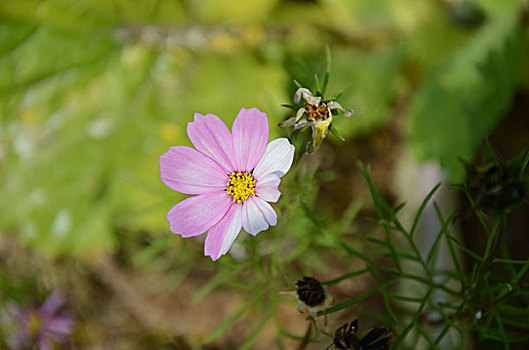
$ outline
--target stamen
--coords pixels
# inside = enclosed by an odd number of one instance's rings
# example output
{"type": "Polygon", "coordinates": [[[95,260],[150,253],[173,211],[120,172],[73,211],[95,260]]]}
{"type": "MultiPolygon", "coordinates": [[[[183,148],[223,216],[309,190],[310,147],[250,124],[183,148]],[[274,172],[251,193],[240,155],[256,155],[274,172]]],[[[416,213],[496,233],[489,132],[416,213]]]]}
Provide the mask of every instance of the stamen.
{"type": "Polygon", "coordinates": [[[245,172],[233,172],[227,176],[229,176],[229,181],[227,184],[226,192],[233,197],[233,202],[242,203],[251,195],[255,195],[255,191],[256,181],[253,177],[251,173],[245,172]]]}

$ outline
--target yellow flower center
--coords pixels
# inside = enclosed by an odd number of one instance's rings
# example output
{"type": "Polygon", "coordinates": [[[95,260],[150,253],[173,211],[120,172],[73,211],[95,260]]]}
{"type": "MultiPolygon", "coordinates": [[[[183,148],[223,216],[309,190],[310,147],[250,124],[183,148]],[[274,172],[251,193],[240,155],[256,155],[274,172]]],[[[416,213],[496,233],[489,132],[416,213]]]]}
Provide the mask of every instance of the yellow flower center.
{"type": "Polygon", "coordinates": [[[30,313],[29,319],[26,325],[26,330],[27,328],[28,333],[30,333],[32,337],[36,336],[39,332],[41,327],[41,321],[38,315],[34,313],[30,313]]]}
{"type": "Polygon", "coordinates": [[[255,195],[255,189],[256,181],[253,177],[251,173],[245,172],[233,172],[227,176],[229,176],[229,181],[226,189],[227,193],[233,197],[233,202],[242,203],[251,195],[255,195]]]}

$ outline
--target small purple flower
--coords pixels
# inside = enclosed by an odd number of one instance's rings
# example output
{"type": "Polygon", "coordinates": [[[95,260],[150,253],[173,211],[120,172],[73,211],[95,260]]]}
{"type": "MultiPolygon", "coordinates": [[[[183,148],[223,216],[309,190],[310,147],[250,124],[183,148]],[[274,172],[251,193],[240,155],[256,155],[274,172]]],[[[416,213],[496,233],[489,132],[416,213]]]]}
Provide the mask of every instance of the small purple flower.
{"type": "Polygon", "coordinates": [[[208,231],[205,243],[205,254],[215,260],[227,253],[242,228],[253,236],[277,223],[277,214],[268,202],[276,202],[281,194],[278,189],[280,179],[290,168],[293,160],[295,147],[285,138],[276,139],[268,143],[269,129],[267,115],[256,108],[246,109],[242,108],[235,119],[231,133],[220,118],[212,114],[203,115],[196,113],[193,122],[188,123],[187,133],[195,149],[183,146],[173,146],[159,158],[162,181],[173,190],[187,194],[195,195],[176,204],[167,215],[171,231],[184,237],[196,236],[208,231]]]}
{"type": "Polygon", "coordinates": [[[59,312],[66,302],[66,297],[63,293],[56,291],[50,295],[38,309],[29,307],[23,308],[13,303],[8,303],[7,308],[10,315],[18,321],[19,327],[9,339],[9,344],[12,348],[17,349],[27,348],[36,343],[41,350],[51,350],[53,341],[64,343],[68,343],[68,337],[72,334],[74,322],[72,315],[66,311],[59,312]]]}

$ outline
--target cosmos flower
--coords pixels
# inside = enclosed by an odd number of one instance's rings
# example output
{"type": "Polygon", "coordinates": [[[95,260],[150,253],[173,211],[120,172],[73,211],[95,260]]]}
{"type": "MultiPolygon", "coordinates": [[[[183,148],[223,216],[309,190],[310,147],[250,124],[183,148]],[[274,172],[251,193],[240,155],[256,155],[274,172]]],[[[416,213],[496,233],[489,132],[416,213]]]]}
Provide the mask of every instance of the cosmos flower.
{"type": "Polygon", "coordinates": [[[292,133],[300,129],[310,126],[312,129],[312,139],[307,145],[306,154],[312,154],[317,151],[326,137],[331,124],[333,120],[332,110],[338,110],[344,112],[344,117],[349,117],[353,116],[354,112],[348,110],[343,107],[337,101],[324,101],[321,96],[315,96],[306,88],[299,88],[294,95],[294,102],[297,106],[301,101],[302,96],[305,101],[304,105],[297,110],[295,117],[292,117],[279,124],[280,127],[285,129],[292,128],[292,133]],[[305,114],[307,118],[302,118],[305,114]]]}
{"type": "Polygon", "coordinates": [[[73,332],[74,321],[72,315],[66,311],[59,312],[66,302],[66,296],[60,292],[56,291],[50,295],[38,309],[30,307],[23,308],[13,303],[8,303],[7,307],[9,314],[18,322],[18,328],[14,333],[9,340],[10,346],[15,349],[31,348],[33,344],[38,344],[40,350],[51,350],[53,341],[64,343],[68,343],[68,338],[73,332]]]}
{"type": "Polygon", "coordinates": [[[285,137],[268,142],[269,130],[267,115],[256,108],[246,109],[242,108],[235,119],[231,133],[220,118],[211,114],[203,115],[196,113],[193,122],[188,123],[187,133],[196,150],[185,146],[170,147],[169,151],[160,156],[161,179],[169,188],[182,193],[196,195],[179,202],[167,214],[171,232],[186,237],[193,237],[208,231],[205,242],[205,254],[215,260],[227,253],[242,228],[253,236],[277,223],[277,214],[268,202],[276,202],[281,194],[278,189],[281,177],[290,169],[294,154],[294,148],[285,137]]]}

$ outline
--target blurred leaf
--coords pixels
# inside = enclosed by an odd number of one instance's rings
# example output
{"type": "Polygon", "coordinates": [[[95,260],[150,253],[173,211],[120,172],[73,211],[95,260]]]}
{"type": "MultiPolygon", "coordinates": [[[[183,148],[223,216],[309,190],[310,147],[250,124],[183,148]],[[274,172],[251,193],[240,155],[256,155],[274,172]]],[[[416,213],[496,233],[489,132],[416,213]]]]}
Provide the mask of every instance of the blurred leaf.
{"type": "MultiPolygon", "coordinates": [[[[395,97],[402,92],[403,77],[400,70],[403,59],[402,51],[394,46],[374,51],[364,51],[356,49],[333,49],[332,54],[332,66],[326,95],[324,97],[328,100],[338,92],[343,92],[338,100],[344,107],[355,111],[355,115],[351,118],[335,117],[333,123],[333,129],[338,131],[346,139],[358,134],[366,132],[390,120],[390,111],[395,97]]],[[[286,64],[292,76],[300,81],[301,85],[315,92],[313,74],[317,72],[325,73],[325,51],[322,50],[319,56],[313,58],[318,64],[310,65],[306,64],[295,56],[286,64]]]]}
{"type": "MultiPolygon", "coordinates": [[[[280,104],[288,99],[282,94],[283,88],[287,83],[286,73],[276,65],[261,63],[254,55],[242,52],[230,57],[222,55],[211,55],[196,57],[194,64],[200,67],[183,93],[181,97],[186,103],[178,110],[185,120],[191,121],[194,112],[215,114],[223,119],[230,128],[232,123],[241,107],[248,108],[257,107],[268,114],[270,125],[275,125],[282,120],[284,109],[280,104]]],[[[270,128],[271,137],[277,136],[279,132],[278,128],[270,128]]]]}
{"type": "Polygon", "coordinates": [[[109,1],[99,0],[65,1],[61,0],[2,0],[0,4],[0,14],[18,20],[35,24],[45,24],[53,27],[77,31],[85,29],[107,27],[114,25],[126,23],[130,25],[135,24],[143,24],[147,22],[163,24],[172,23],[183,21],[187,13],[184,1],[180,0],[146,0],[129,2],[114,0],[109,1]]]}
{"type": "Polygon", "coordinates": [[[232,21],[251,23],[264,20],[279,1],[280,0],[254,0],[250,2],[245,0],[201,0],[197,1],[192,1],[193,10],[198,14],[199,18],[208,21],[220,21],[228,19],[232,21]]]}
{"type": "Polygon", "coordinates": [[[523,76],[526,59],[525,46],[527,42],[527,36],[518,26],[515,18],[500,18],[487,23],[466,46],[456,53],[447,65],[430,76],[415,98],[408,120],[409,142],[418,159],[438,159],[449,173],[453,180],[459,180],[463,171],[456,157],[470,158],[483,136],[487,134],[504,114],[510,105],[513,95],[523,76]]]}
{"type": "Polygon", "coordinates": [[[416,75],[421,76],[429,69],[443,64],[450,58],[454,51],[464,45],[471,32],[467,30],[452,19],[450,17],[448,12],[449,6],[441,1],[428,1],[405,0],[393,2],[393,6],[395,19],[403,36],[403,44],[411,64],[409,64],[407,68],[412,76],[416,75]]]}
{"type": "Polygon", "coordinates": [[[34,33],[37,28],[37,25],[29,25],[25,24],[19,25],[12,21],[7,19],[0,19],[0,57],[21,45],[34,33]]]}
{"type": "Polygon", "coordinates": [[[520,5],[520,1],[516,0],[505,0],[501,1],[491,0],[474,0],[476,4],[485,10],[488,15],[496,17],[505,16],[513,16],[517,14],[520,5]]]}

